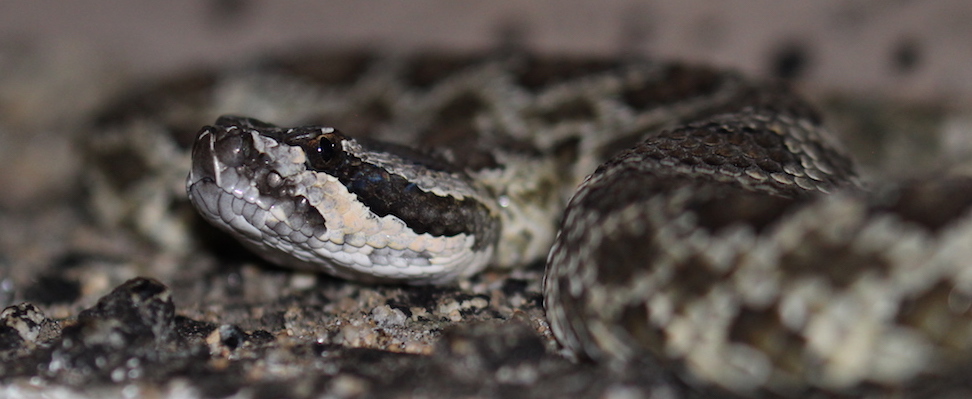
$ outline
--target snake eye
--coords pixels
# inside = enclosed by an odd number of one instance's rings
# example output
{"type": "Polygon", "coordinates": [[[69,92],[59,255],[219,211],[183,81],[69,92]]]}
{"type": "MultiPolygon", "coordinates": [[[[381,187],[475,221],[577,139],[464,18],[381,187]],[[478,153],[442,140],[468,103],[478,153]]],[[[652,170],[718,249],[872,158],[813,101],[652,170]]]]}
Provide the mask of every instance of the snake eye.
{"type": "Polygon", "coordinates": [[[340,151],[337,147],[337,144],[328,139],[325,135],[320,135],[317,140],[311,141],[311,147],[306,149],[308,160],[313,168],[317,169],[323,169],[334,164],[338,157],[340,151]],[[313,145],[314,141],[318,144],[313,145]]]}
{"type": "Polygon", "coordinates": [[[343,156],[343,151],[341,147],[341,138],[337,136],[329,134],[320,134],[301,145],[306,153],[308,165],[314,169],[320,171],[332,169],[342,162],[343,156]]]}
{"type": "Polygon", "coordinates": [[[281,140],[288,145],[301,147],[305,153],[307,166],[318,171],[322,171],[332,169],[340,164],[344,158],[342,142],[347,139],[344,135],[332,128],[315,126],[289,129],[281,140]]]}

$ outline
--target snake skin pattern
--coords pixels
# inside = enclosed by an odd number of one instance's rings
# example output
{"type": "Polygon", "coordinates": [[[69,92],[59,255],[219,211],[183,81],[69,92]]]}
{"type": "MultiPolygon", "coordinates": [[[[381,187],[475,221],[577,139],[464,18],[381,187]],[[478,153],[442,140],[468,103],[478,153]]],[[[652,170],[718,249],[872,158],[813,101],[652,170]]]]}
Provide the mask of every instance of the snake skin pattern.
{"type": "Polygon", "coordinates": [[[687,381],[746,394],[757,392],[788,395],[817,390],[851,393],[870,387],[892,387],[918,377],[938,373],[969,358],[971,291],[970,254],[972,183],[961,179],[862,187],[851,161],[831,142],[817,112],[779,82],[753,82],[734,73],[702,67],[637,61],[513,56],[487,58],[434,55],[378,57],[366,52],[251,62],[227,71],[201,73],[144,90],[98,121],[99,137],[87,151],[102,168],[91,175],[93,200],[101,221],[130,225],[160,246],[176,252],[197,244],[182,184],[190,168],[190,195],[204,216],[274,262],[366,281],[445,282],[490,267],[521,267],[548,257],[544,300],[553,333],[571,354],[626,367],[654,361],[678,371],[687,381]],[[106,166],[131,157],[132,147],[150,156],[129,161],[130,170],[118,171],[106,166]],[[461,210],[445,220],[423,215],[424,211],[461,210]],[[432,261],[441,248],[459,251],[447,261],[432,261]],[[448,244],[445,240],[462,241],[470,253],[448,244]],[[331,162],[331,150],[352,163],[331,162]]]}

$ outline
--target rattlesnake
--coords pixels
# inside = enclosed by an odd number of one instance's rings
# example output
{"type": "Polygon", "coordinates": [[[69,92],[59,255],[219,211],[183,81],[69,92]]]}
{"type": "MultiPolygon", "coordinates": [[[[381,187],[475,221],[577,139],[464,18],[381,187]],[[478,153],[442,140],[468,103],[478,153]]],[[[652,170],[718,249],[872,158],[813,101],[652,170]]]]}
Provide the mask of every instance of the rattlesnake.
{"type": "Polygon", "coordinates": [[[843,391],[870,385],[894,385],[948,366],[967,357],[972,276],[967,270],[972,223],[965,213],[972,200],[972,183],[960,180],[867,187],[858,180],[852,161],[831,141],[818,113],[781,83],[752,81],[735,73],[703,67],[632,60],[509,55],[490,57],[433,54],[389,56],[354,52],[251,63],[229,71],[193,75],[145,90],[100,121],[100,135],[88,151],[102,168],[90,176],[97,211],[109,223],[128,222],[161,246],[177,253],[195,245],[181,186],[193,160],[188,193],[202,214],[274,262],[366,281],[443,284],[487,267],[521,267],[548,257],[544,302],[555,336],[574,355],[622,365],[656,360],[680,371],[687,380],[743,392],[794,393],[808,388],[843,391]],[[127,160],[128,170],[111,169],[118,160],[127,160]]]}

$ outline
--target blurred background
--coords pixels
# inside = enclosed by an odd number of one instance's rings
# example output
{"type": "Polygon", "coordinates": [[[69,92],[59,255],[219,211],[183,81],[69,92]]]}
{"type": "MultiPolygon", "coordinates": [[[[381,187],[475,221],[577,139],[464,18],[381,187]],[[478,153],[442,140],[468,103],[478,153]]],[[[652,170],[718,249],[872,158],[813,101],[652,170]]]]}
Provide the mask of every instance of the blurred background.
{"type": "Polygon", "coordinates": [[[245,55],[302,44],[338,47],[363,46],[398,49],[424,48],[489,49],[511,33],[529,48],[545,51],[609,54],[632,51],[656,57],[702,61],[737,67],[751,73],[781,74],[826,87],[836,87],[910,98],[972,98],[972,3],[961,0],[908,1],[900,0],[827,0],[805,1],[750,0],[727,2],[696,0],[638,1],[628,0],[559,0],[460,2],[446,0],[294,1],[279,2],[248,0],[171,0],[163,2],[112,0],[78,1],[38,0],[0,4],[0,42],[5,46],[27,46],[82,60],[86,56],[138,74],[159,74],[191,64],[225,63],[245,55]]]}
{"type": "Polygon", "coordinates": [[[511,43],[534,51],[602,55],[637,54],[660,59],[677,59],[737,68],[753,75],[787,77],[831,111],[830,121],[850,123],[846,130],[872,129],[881,133],[877,142],[899,141],[904,144],[870,151],[873,141],[864,142],[866,163],[886,159],[901,151],[926,145],[913,143],[916,137],[936,136],[928,159],[937,159],[939,147],[965,156],[972,151],[971,125],[972,87],[972,2],[961,0],[908,1],[902,0],[826,0],[804,1],[750,0],[723,2],[700,0],[635,1],[631,0],[556,0],[465,2],[445,0],[334,0],[330,1],[172,0],[161,2],[116,0],[0,2],[0,151],[7,173],[0,174],[0,207],[15,209],[64,192],[72,176],[62,172],[77,165],[70,136],[103,101],[144,78],[173,76],[187,68],[226,65],[261,54],[310,47],[333,48],[368,47],[390,51],[437,49],[468,51],[487,50],[511,43]],[[916,134],[926,128],[924,124],[929,114],[934,121],[934,133],[916,134]],[[890,129],[903,130],[901,137],[883,133],[890,129]],[[907,113],[908,121],[895,119],[907,113]]]}

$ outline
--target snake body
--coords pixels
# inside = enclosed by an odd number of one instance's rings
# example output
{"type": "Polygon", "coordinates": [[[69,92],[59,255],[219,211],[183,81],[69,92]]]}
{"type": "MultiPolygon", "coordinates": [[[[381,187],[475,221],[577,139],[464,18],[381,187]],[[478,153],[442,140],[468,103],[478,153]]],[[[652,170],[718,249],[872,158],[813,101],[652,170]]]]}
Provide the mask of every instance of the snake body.
{"type": "MultiPolygon", "coordinates": [[[[864,190],[848,157],[831,140],[816,111],[782,84],[749,80],[735,73],[701,67],[640,61],[566,58],[433,56],[379,57],[355,53],[256,65],[177,84],[179,95],[153,94],[172,137],[171,154],[185,154],[194,142],[188,197],[203,216],[273,262],[358,280],[423,284],[449,282],[486,268],[523,266],[548,256],[544,295],[552,332],[575,355],[626,366],[650,359],[681,371],[686,380],[746,393],[763,391],[786,395],[810,390],[851,391],[866,386],[892,386],[945,369],[969,355],[972,275],[968,270],[972,184],[960,179],[864,190]],[[216,120],[198,132],[193,122],[216,120]]],[[[131,146],[125,133],[139,128],[139,112],[126,112],[123,124],[111,115],[100,157],[131,146]]],[[[138,184],[103,175],[104,192],[145,191],[138,184]]],[[[161,245],[187,245],[168,236],[154,236],[161,245]]],[[[178,165],[187,171],[189,159],[165,156],[178,165]]]]}

